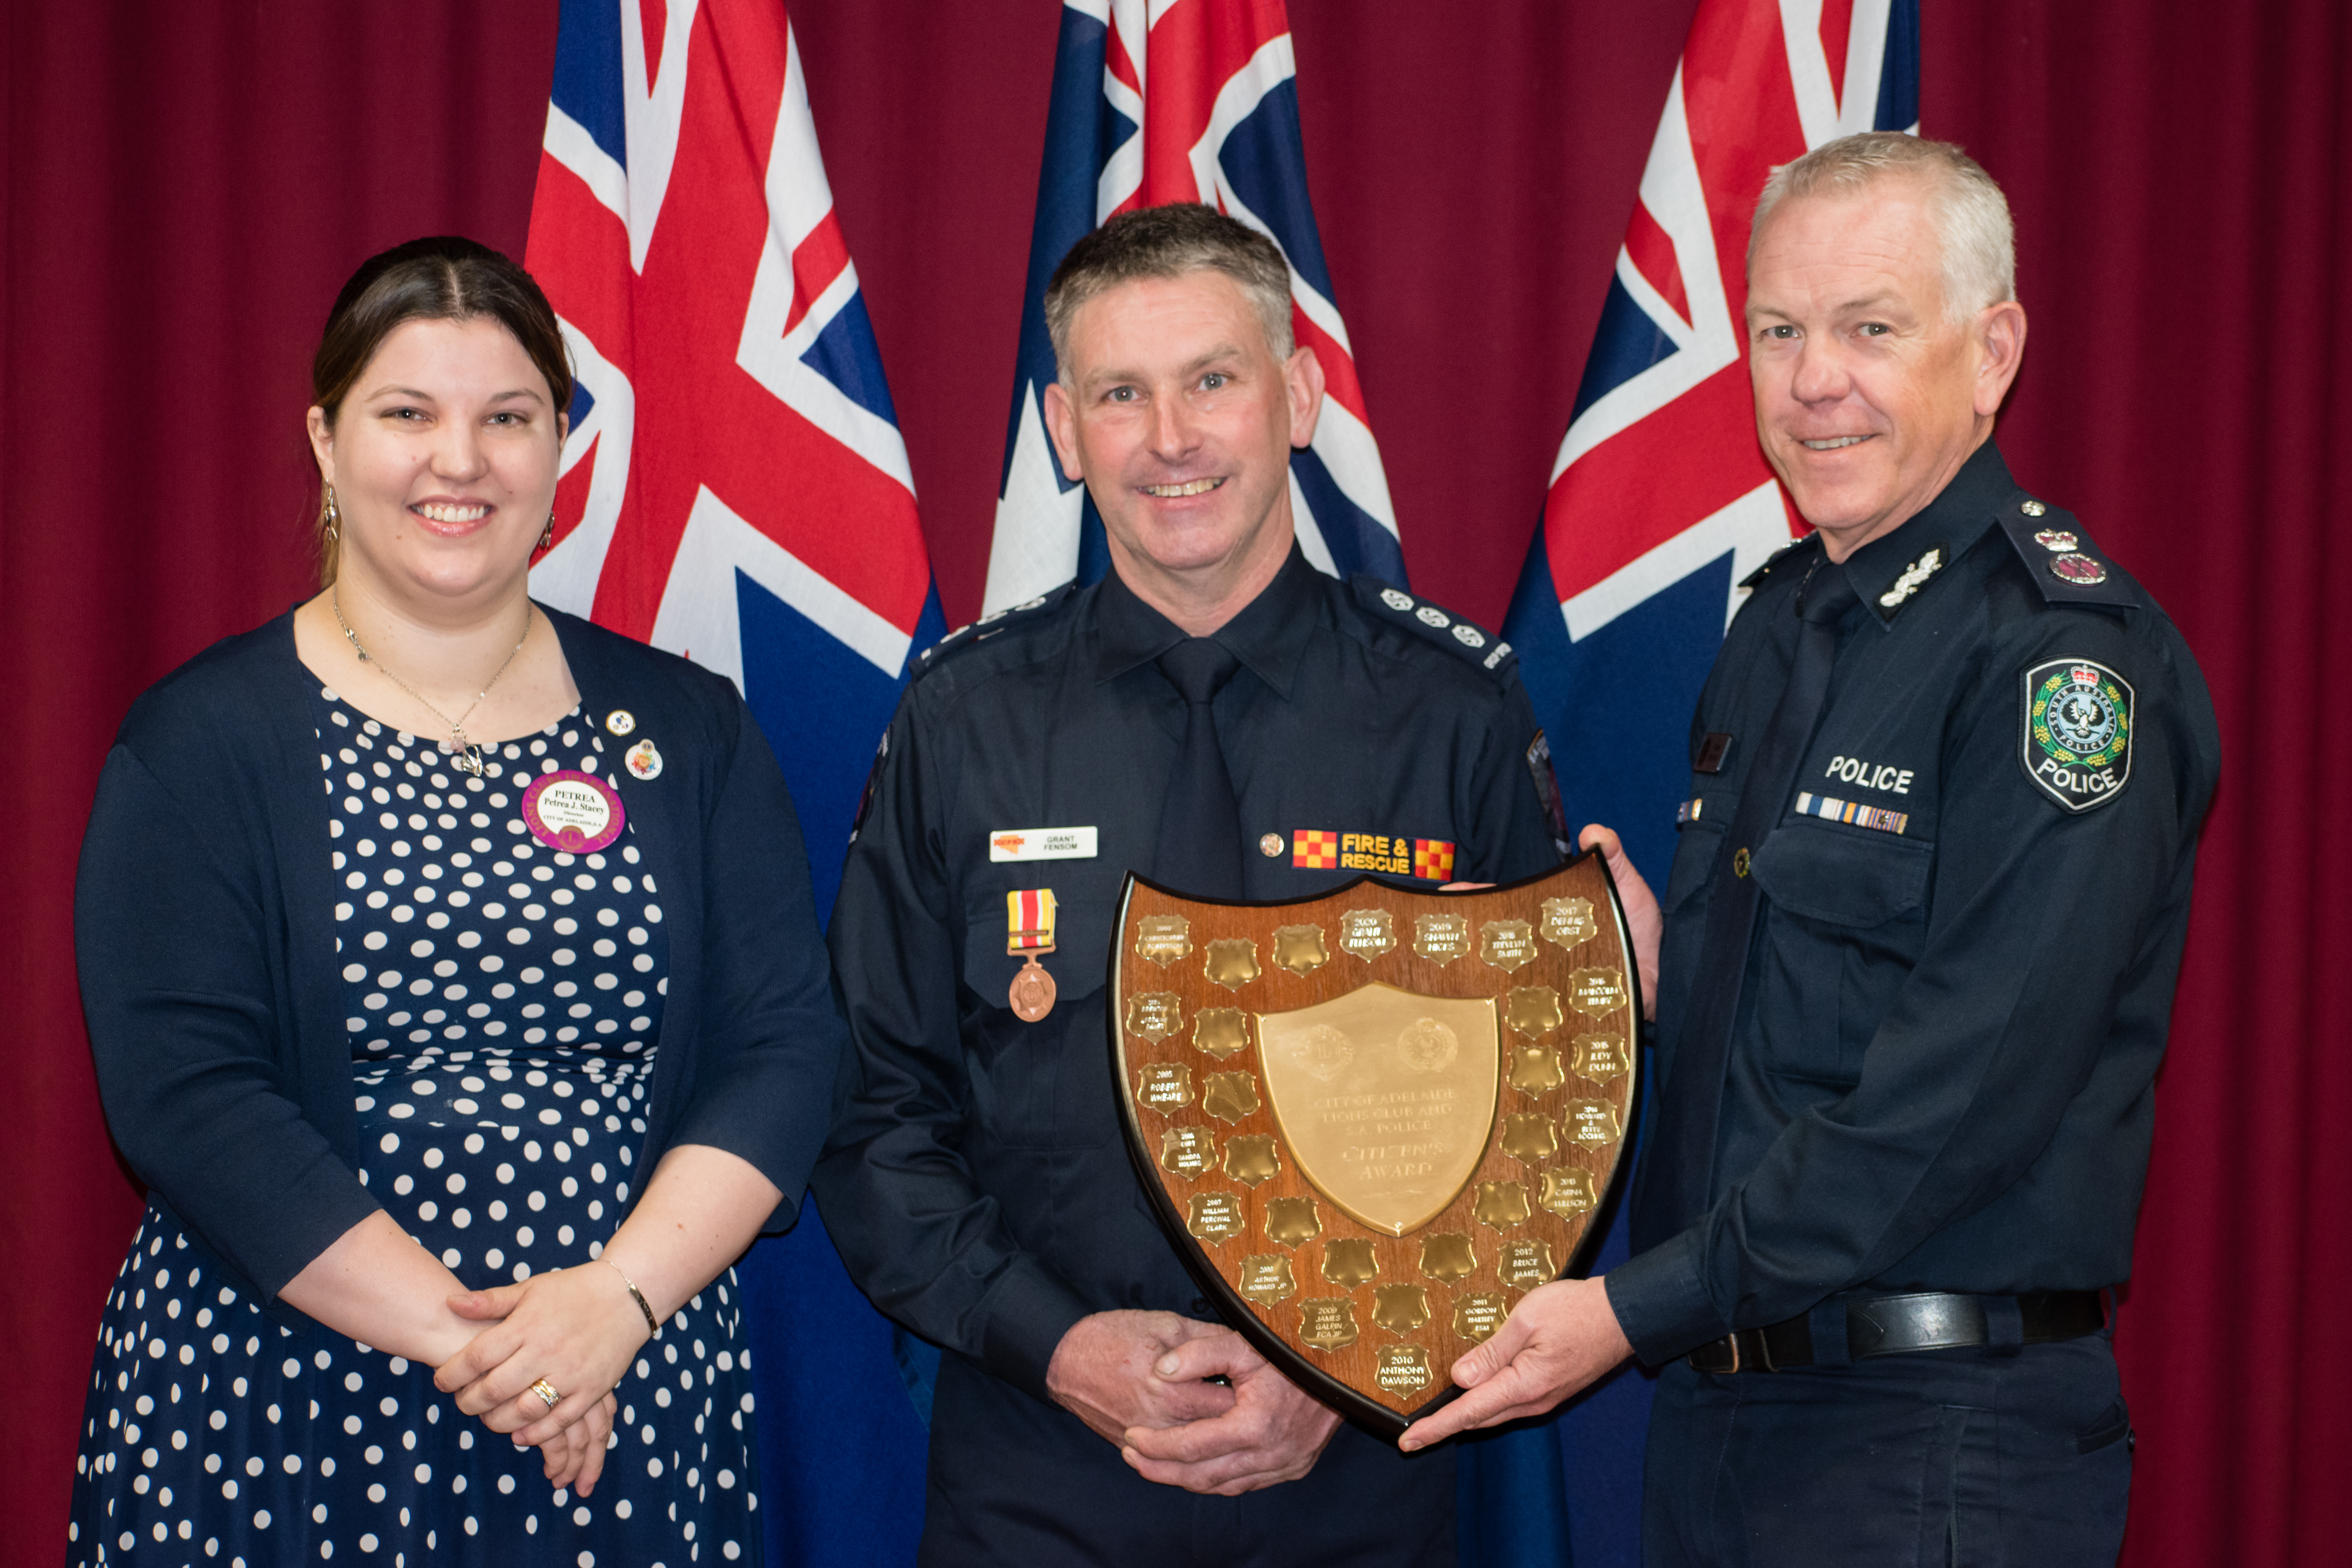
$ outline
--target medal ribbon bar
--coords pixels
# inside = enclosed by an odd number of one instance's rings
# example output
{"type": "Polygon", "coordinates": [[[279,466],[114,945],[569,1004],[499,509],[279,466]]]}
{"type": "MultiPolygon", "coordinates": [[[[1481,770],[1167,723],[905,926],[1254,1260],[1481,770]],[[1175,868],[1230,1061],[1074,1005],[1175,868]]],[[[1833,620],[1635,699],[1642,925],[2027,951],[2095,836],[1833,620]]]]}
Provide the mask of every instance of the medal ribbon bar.
{"type": "Polygon", "coordinates": [[[1049,952],[1055,951],[1055,899],[1050,889],[1009,891],[1006,895],[1008,928],[1008,955],[1018,956],[1031,952],[1049,952]]]}

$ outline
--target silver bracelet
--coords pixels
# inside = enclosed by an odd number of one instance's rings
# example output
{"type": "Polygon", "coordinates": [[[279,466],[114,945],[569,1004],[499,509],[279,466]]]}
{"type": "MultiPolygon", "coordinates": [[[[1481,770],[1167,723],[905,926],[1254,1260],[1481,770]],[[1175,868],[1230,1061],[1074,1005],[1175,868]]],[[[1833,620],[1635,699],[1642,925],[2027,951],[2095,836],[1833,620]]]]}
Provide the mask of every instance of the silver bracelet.
{"type": "Polygon", "coordinates": [[[607,1259],[600,1259],[606,1262],[621,1279],[643,1315],[650,1334],[654,1339],[659,1339],[660,1326],[645,1296],[625,1272],[607,1259]]]}

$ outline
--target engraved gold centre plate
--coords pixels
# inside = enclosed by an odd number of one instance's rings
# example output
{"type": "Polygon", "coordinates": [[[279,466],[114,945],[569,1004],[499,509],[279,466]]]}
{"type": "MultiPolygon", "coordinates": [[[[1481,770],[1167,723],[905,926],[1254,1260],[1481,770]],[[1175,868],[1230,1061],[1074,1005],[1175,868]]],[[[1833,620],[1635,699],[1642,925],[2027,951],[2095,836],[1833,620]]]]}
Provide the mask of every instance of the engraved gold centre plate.
{"type": "Polygon", "coordinates": [[[1375,981],[1328,1002],[1281,1014],[1260,1014],[1255,1018],[1265,1077],[1276,1122],[1307,1181],[1352,1218],[1391,1236],[1401,1236],[1434,1217],[1464,1189],[1484,1156],[1496,1111],[1500,1069],[1499,1029],[1494,1000],[1433,998],[1375,981]]]}

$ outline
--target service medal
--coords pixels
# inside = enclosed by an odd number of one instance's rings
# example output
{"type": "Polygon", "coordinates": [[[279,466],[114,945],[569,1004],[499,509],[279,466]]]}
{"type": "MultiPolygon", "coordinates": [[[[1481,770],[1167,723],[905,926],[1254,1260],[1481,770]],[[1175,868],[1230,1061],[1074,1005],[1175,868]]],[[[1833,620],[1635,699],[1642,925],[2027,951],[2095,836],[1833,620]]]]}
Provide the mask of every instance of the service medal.
{"type": "Polygon", "coordinates": [[[1055,952],[1055,900],[1051,889],[1010,891],[1006,895],[1008,927],[1008,955],[1023,958],[1025,962],[1010,984],[1007,1005],[1024,1022],[1036,1023],[1053,1010],[1058,989],[1050,973],[1036,961],[1040,954],[1055,952]]]}

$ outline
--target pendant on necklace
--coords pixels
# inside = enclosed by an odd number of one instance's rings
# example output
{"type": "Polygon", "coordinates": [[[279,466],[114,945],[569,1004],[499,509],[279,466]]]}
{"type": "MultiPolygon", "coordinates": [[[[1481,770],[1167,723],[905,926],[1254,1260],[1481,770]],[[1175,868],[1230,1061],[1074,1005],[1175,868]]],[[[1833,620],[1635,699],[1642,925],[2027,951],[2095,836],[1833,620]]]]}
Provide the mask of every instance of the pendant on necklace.
{"type": "Polygon", "coordinates": [[[451,736],[437,742],[440,750],[453,758],[453,766],[478,779],[485,774],[484,750],[479,744],[471,742],[461,729],[453,728],[451,736]]]}

